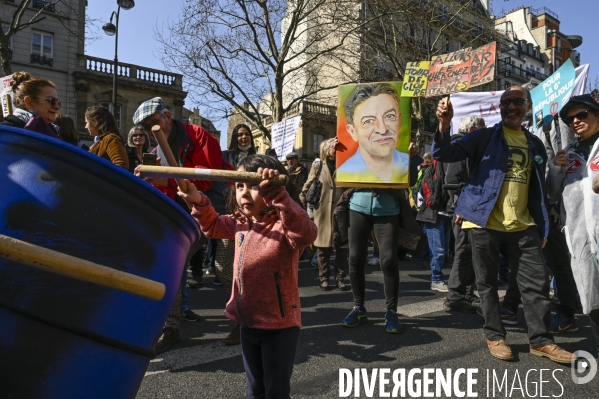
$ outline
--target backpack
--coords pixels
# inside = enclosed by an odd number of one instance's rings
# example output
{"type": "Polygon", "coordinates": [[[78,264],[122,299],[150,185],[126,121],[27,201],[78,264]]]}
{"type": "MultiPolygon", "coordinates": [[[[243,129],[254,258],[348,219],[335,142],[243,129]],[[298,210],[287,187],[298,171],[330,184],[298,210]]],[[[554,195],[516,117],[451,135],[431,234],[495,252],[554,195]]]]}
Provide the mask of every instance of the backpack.
{"type": "Polygon", "coordinates": [[[421,195],[424,201],[423,205],[433,210],[440,211],[444,211],[446,210],[449,197],[448,191],[443,189],[443,185],[445,182],[445,172],[442,163],[434,160],[432,165],[427,168],[424,173],[421,181],[418,193],[421,195]]]}

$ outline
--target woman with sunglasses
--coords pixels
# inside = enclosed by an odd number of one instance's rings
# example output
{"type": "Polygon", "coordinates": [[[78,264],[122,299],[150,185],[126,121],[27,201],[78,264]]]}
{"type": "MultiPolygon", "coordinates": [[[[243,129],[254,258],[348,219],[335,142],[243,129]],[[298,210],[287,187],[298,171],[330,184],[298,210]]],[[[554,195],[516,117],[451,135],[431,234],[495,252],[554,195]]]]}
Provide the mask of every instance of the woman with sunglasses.
{"type": "Polygon", "coordinates": [[[108,160],[118,166],[129,169],[129,161],[127,153],[114,116],[109,112],[107,108],[99,106],[89,107],[85,114],[85,119],[86,123],[85,127],[93,137],[97,137],[97,141],[90,147],[89,152],[108,160]]]}
{"type": "Polygon", "coordinates": [[[595,342],[599,350],[599,261],[597,255],[597,243],[599,239],[599,198],[592,190],[592,179],[599,174],[599,105],[589,94],[579,96],[573,96],[560,112],[560,118],[573,129],[578,138],[576,142],[557,152],[553,162],[548,164],[547,190],[550,198],[559,199],[561,194],[561,206],[560,213],[561,221],[571,257],[572,270],[583,308],[583,313],[589,315],[595,342]]]}
{"type": "Polygon", "coordinates": [[[53,137],[58,138],[58,129],[54,123],[61,107],[61,102],[58,98],[54,83],[44,78],[32,77],[28,72],[17,72],[12,75],[13,102],[15,107],[12,115],[6,116],[1,124],[16,127],[23,128],[53,137]]]}
{"type": "Polygon", "coordinates": [[[148,153],[150,146],[150,140],[142,125],[135,125],[129,132],[126,145],[129,161],[129,170],[133,173],[136,167],[142,164],[143,153],[148,153]]]}

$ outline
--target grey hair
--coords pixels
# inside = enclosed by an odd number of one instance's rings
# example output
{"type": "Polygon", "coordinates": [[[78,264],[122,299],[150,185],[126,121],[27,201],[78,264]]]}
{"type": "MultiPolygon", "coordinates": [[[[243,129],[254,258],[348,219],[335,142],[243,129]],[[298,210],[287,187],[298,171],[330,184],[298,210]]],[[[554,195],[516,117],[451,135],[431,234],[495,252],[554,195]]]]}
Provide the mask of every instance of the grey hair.
{"type": "Polygon", "coordinates": [[[399,108],[399,97],[394,86],[388,83],[378,83],[374,84],[364,84],[358,85],[344,103],[344,108],[348,124],[353,124],[353,114],[358,105],[370,98],[382,94],[387,94],[393,97],[399,108]]]}
{"type": "Polygon", "coordinates": [[[432,161],[433,159],[433,157],[431,153],[425,153],[423,156],[423,158],[425,161],[430,160],[432,161]]]}
{"type": "Polygon", "coordinates": [[[471,127],[478,129],[481,124],[484,125],[485,123],[484,119],[480,116],[475,114],[469,114],[461,119],[459,125],[458,132],[465,134],[469,132],[471,127]]]}
{"type": "Polygon", "coordinates": [[[132,136],[137,130],[139,130],[144,134],[145,140],[143,147],[143,152],[147,152],[149,150],[150,144],[150,139],[148,134],[145,130],[142,125],[136,125],[132,128],[131,128],[128,134],[127,139],[127,145],[130,147],[134,148],[137,146],[133,143],[132,136]]]}

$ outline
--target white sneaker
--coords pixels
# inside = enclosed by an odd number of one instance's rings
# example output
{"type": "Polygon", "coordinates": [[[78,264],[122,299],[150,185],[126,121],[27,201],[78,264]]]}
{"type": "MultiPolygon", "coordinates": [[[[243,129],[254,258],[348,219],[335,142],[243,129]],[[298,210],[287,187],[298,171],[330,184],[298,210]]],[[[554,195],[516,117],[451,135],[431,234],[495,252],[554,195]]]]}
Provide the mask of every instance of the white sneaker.
{"type": "Polygon", "coordinates": [[[432,282],[431,285],[431,290],[433,290],[441,292],[448,292],[448,288],[446,283],[443,281],[440,281],[436,282],[432,282]]]}
{"type": "Polygon", "coordinates": [[[379,265],[379,261],[378,257],[373,257],[368,261],[368,265],[371,266],[375,266],[379,265]]]}

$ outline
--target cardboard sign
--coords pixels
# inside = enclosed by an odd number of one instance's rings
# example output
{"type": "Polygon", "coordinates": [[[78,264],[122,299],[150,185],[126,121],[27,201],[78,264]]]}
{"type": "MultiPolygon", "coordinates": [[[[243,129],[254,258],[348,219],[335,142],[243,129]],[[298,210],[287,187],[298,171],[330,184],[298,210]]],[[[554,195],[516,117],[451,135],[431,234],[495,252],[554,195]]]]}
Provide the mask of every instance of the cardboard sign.
{"type": "Polygon", "coordinates": [[[411,97],[401,97],[403,82],[380,82],[376,83],[345,85],[339,87],[338,105],[337,136],[340,144],[336,156],[337,167],[336,174],[336,186],[355,187],[368,187],[405,188],[409,186],[409,155],[408,150],[410,142],[411,120],[411,97]]]}
{"type": "Polygon", "coordinates": [[[428,83],[428,76],[430,65],[430,61],[418,61],[416,62],[408,62],[405,69],[404,79],[401,94],[402,97],[425,97],[428,83]]]}
{"type": "Polygon", "coordinates": [[[491,82],[494,78],[496,59],[496,41],[475,49],[467,48],[454,52],[433,57],[429,71],[426,97],[440,96],[452,93],[467,91],[470,88],[491,82]]]}
{"type": "Polygon", "coordinates": [[[499,101],[504,91],[496,91],[494,92],[475,92],[455,93],[450,96],[454,111],[454,116],[451,125],[451,135],[457,134],[460,122],[462,118],[472,114],[482,116],[487,127],[491,127],[502,120],[499,109],[499,101]]]}
{"type": "Polygon", "coordinates": [[[0,95],[1,99],[0,99],[2,107],[2,113],[4,117],[10,115],[12,112],[13,107],[12,102],[12,89],[11,85],[13,81],[12,76],[6,76],[0,79],[1,84],[0,91],[0,95]],[[11,101],[9,105],[7,94],[11,97],[11,101]]]}
{"type": "Polygon", "coordinates": [[[560,68],[535,88],[531,90],[531,94],[533,105],[533,115],[535,128],[538,128],[550,123],[554,115],[560,111],[570,98],[574,89],[576,76],[576,72],[571,60],[569,58],[560,68]]]}
{"type": "Polygon", "coordinates": [[[275,149],[279,160],[284,162],[287,154],[293,151],[295,140],[301,119],[301,115],[293,118],[287,119],[277,123],[274,123],[271,128],[272,148],[275,149]]]}

